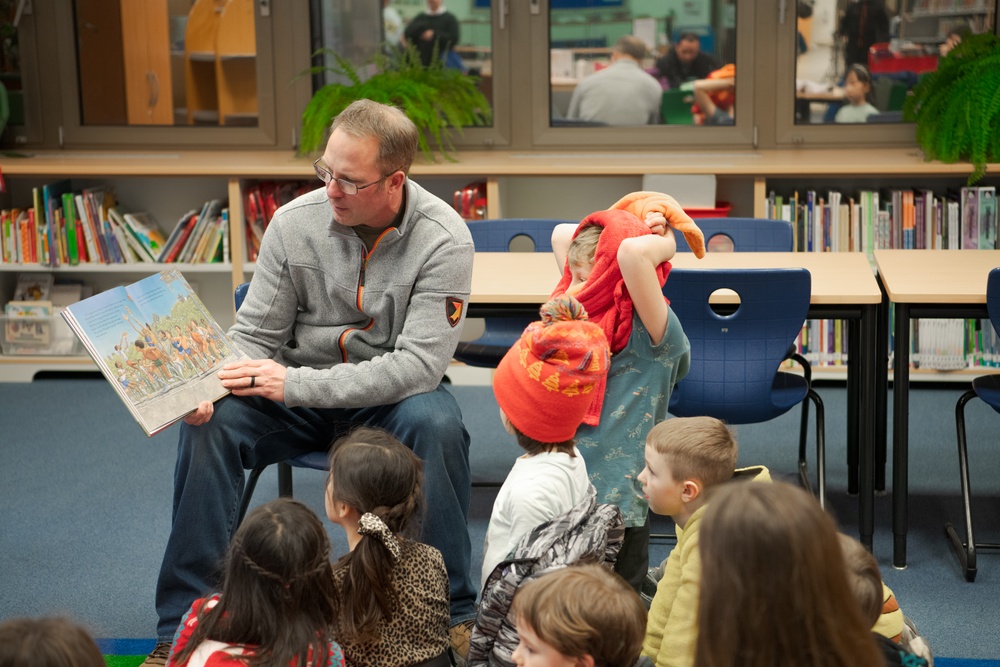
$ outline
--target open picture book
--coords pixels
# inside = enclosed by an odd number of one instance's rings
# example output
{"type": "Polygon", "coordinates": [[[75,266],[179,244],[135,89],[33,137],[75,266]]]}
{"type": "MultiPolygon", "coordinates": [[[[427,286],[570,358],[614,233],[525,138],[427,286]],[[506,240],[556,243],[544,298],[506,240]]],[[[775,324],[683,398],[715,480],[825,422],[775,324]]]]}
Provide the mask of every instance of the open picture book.
{"type": "Polygon", "coordinates": [[[202,400],[214,401],[228,393],[216,374],[226,364],[246,357],[229,339],[179,271],[170,268],[127,286],[119,286],[70,305],[61,314],[147,435],[154,435],[196,409],[202,400]]]}

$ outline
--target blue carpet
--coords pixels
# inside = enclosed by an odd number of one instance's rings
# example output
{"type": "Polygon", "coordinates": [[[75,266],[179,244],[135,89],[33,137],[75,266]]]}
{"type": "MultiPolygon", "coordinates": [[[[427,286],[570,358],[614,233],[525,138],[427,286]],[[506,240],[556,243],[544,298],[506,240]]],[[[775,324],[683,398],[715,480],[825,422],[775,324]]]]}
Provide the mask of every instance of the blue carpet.
{"type": "MultiPolygon", "coordinates": [[[[107,644],[109,653],[146,652],[155,627],[154,586],[169,527],[176,429],[147,439],[104,380],[74,379],[0,385],[0,434],[4,463],[0,468],[0,619],[61,613],[82,622],[96,637],[141,640],[134,646],[107,644]]],[[[875,552],[885,580],[938,655],[966,660],[938,660],[941,666],[976,667],[1000,656],[1000,635],[995,631],[1000,597],[1000,555],[982,554],[976,583],[964,582],[941,531],[944,520],[961,518],[952,406],[962,390],[917,387],[911,394],[911,473],[909,567],[903,571],[891,568],[890,498],[876,498],[875,552]]],[[[472,437],[472,468],[475,482],[501,482],[519,452],[512,438],[503,432],[489,387],[453,387],[472,437]]],[[[1000,538],[1000,461],[991,451],[1000,422],[993,411],[976,401],[969,408],[969,438],[976,523],[981,539],[1000,538]]],[[[834,385],[818,387],[827,407],[829,506],[846,532],[856,532],[857,500],[846,495],[844,416],[845,390],[834,385]]],[[[741,464],[764,463],[779,475],[794,476],[798,412],[793,412],[768,424],[738,428],[741,464]]],[[[476,486],[469,521],[474,563],[481,560],[482,543],[496,488],[476,486]]],[[[295,470],[295,495],[323,517],[323,472],[295,470]]],[[[254,499],[257,504],[278,495],[274,466],[263,473],[254,499]]],[[[336,554],[347,550],[343,532],[333,524],[327,528],[336,554]]],[[[671,545],[654,542],[650,560],[662,560],[671,545]]],[[[656,520],[653,532],[669,532],[669,520],[656,520]]]]}

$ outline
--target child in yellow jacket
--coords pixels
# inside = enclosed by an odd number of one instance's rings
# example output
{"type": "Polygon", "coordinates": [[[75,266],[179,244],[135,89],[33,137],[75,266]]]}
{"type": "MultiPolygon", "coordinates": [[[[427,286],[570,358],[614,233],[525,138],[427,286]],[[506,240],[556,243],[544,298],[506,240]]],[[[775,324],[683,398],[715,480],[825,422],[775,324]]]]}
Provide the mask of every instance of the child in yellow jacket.
{"type": "Polygon", "coordinates": [[[699,530],[707,505],[706,493],[711,488],[737,477],[770,482],[768,469],[760,466],[735,471],[738,449],[734,433],[720,420],[710,417],[670,418],[654,426],[647,437],[645,452],[645,466],[638,478],[651,512],[670,516],[676,524],[677,542],[665,562],[663,575],[658,584],[650,607],[642,653],[654,661],[657,667],[688,667],[694,664],[701,565],[699,546],[699,530]]]}

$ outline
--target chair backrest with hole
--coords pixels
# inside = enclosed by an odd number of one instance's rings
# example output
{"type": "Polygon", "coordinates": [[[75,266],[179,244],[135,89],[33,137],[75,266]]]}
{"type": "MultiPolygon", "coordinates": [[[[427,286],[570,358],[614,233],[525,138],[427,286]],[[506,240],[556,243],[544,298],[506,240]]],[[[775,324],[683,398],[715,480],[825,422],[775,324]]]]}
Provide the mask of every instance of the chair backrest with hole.
{"type": "Polygon", "coordinates": [[[691,345],[690,373],[676,386],[671,398],[670,412],[676,416],[713,416],[732,424],[759,423],[780,415],[804,399],[804,392],[785,393],[780,386],[779,368],[808,315],[812,278],[806,269],[737,269],[717,270],[673,269],[662,291],[670,299],[671,309],[682,325],[691,345]],[[732,292],[739,296],[738,305],[734,304],[732,292]]]}
{"type": "MultiPolygon", "coordinates": [[[[793,250],[793,235],[791,223],[783,220],[729,217],[731,218],[699,218],[694,221],[703,232],[708,252],[730,251],[741,252],[789,252],[793,250]]],[[[690,248],[682,234],[675,234],[678,251],[688,252],[690,248]]]]}

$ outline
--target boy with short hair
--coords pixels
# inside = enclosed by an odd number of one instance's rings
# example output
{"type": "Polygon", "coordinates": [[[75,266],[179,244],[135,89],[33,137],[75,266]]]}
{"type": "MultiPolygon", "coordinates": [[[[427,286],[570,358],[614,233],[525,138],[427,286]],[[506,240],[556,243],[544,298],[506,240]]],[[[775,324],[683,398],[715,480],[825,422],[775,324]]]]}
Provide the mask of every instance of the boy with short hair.
{"type": "Polygon", "coordinates": [[[676,526],[677,542],[664,564],[664,573],[658,584],[650,607],[642,653],[652,659],[658,667],[686,667],[694,664],[701,565],[699,546],[699,527],[707,506],[707,494],[710,489],[737,477],[770,482],[769,472],[762,466],[736,470],[738,446],[733,432],[720,420],[711,417],[671,418],[654,426],[647,437],[645,449],[645,467],[638,477],[651,512],[672,517],[676,526]]]}
{"type": "Polygon", "coordinates": [[[640,655],[646,612],[638,596],[622,579],[598,565],[569,566],[523,584],[515,596],[512,607],[520,642],[513,655],[517,667],[560,667],[571,663],[579,667],[633,667],[640,655]]]}
{"type": "Polygon", "coordinates": [[[596,387],[605,377],[609,367],[609,349],[605,335],[600,327],[588,321],[586,312],[578,301],[570,296],[549,301],[541,310],[542,320],[529,325],[520,338],[502,359],[494,374],[494,390],[505,428],[514,435],[526,453],[516,461],[497,495],[486,535],[481,582],[485,584],[491,573],[532,529],[570,510],[586,497],[591,487],[585,464],[574,444],[576,431],[596,394],[596,387]]]}
{"type": "MultiPolygon", "coordinates": [[[[612,355],[607,381],[598,387],[599,392],[577,432],[577,443],[598,494],[598,502],[619,506],[625,519],[625,538],[614,569],[638,591],[648,568],[649,523],[646,502],[633,491],[633,482],[643,466],[643,449],[646,434],[653,425],[667,418],[667,408],[674,385],[686,375],[690,362],[690,345],[679,321],[671,311],[662,293],[676,245],[664,213],[652,210],[643,216],[626,210],[597,211],[576,224],[559,225],[553,230],[552,243],[557,262],[564,267],[564,275],[552,295],[575,295],[607,335],[612,355]]],[[[635,193],[624,200],[633,201],[641,214],[643,198],[670,199],[660,193],[635,193]]],[[[686,215],[678,208],[671,223],[686,215]]]]}

